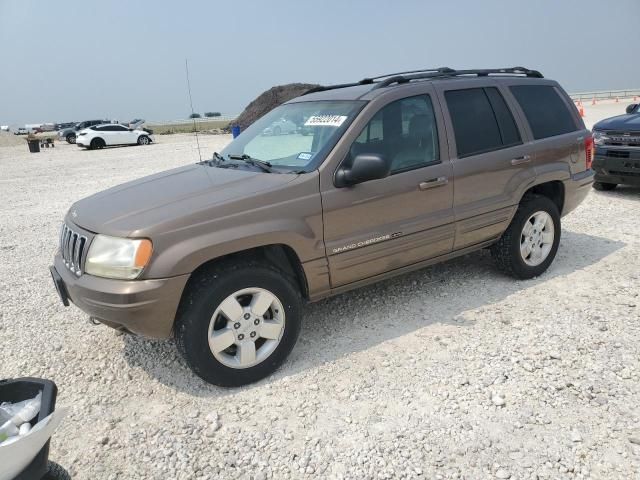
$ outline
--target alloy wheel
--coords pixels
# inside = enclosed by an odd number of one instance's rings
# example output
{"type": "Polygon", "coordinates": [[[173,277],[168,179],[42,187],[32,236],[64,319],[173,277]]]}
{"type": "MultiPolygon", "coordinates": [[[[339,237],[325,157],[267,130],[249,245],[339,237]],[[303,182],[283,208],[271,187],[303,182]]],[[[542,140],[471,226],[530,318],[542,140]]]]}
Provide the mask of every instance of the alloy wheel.
{"type": "Polygon", "coordinates": [[[523,260],[528,266],[537,266],[546,260],[553,246],[555,235],[553,219],[546,211],[539,211],[532,214],[525,223],[521,233],[520,244],[520,253],[523,260]]]}
{"type": "Polygon", "coordinates": [[[240,290],[230,295],[218,306],[210,320],[208,331],[208,342],[211,352],[218,361],[227,367],[239,369],[249,368],[264,361],[274,352],[281,340],[285,328],[285,314],[283,306],[279,299],[271,292],[261,288],[253,287],[240,290]]]}

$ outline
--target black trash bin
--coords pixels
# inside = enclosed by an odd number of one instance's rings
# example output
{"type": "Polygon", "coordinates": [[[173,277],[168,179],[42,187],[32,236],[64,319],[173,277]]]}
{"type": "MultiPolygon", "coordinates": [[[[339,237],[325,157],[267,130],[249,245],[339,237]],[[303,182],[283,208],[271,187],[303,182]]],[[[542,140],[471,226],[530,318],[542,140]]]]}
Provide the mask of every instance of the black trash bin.
{"type": "Polygon", "coordinates": [[[28,144],[29,150],[31,153],[36,153],[40,152],[40,141],[38,140],[28,140],[28,144]]]}
{"type": "MultiPolygon", "coordinates": [[[[41,403],[41,408],[38,416],[31,422],[34,424],[43,420],[55,410],[55,406],[57,393],[57,388],[54,382],[44,379],[24,377],[24,378],[5,380],[0,380],[0,402],[9,402],[14,403],[35,397],[40,392],[42,392],[41,403]]],[[[50,473],[51,465],[48,461],[49,449],[49,443],[48,441],[32,461],[14,480],[33,480],[47,478],[53,478],[50,473]]],[[[62,476],[59,478],[65,478],[66,471],[62,470],[62,476]]]]}

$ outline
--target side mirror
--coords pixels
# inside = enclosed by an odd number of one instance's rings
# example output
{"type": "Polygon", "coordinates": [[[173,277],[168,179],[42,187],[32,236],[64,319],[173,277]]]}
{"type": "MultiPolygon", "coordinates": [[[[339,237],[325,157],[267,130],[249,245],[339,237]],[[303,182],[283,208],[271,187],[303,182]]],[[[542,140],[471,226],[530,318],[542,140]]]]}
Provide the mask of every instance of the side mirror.
{"type": "Polygon", "coordinates": [[[381,179],[387,177],[390,173],[390,165],[380,154],[359,154],[354,158],[350,168],[342,168],[336,172],[336,187],[344,187],[372,180],[381,179]]]}
{"type": "Polygon", "coordinates": [[[638,104],[631,104],[626,107],[626,113],[629,114],[633,113],[636,109],[638,106],[638,104]]]}

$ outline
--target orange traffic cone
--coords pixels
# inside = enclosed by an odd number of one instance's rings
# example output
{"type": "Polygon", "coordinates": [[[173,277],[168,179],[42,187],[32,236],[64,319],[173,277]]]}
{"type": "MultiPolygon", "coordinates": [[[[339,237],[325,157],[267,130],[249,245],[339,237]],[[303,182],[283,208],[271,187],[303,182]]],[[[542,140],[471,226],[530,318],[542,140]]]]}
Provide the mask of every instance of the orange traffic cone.
{"type": "Polygon", "coordinates": [[[579,110],[580,117],[584,117],[585,116],[584,109],[582,105],[580,105],[579,110]]]}
{"type": "Polygon", "coordinates": [[[596,105],[596,98],[594,97],[593,96],[592,105],[596,105]]]}

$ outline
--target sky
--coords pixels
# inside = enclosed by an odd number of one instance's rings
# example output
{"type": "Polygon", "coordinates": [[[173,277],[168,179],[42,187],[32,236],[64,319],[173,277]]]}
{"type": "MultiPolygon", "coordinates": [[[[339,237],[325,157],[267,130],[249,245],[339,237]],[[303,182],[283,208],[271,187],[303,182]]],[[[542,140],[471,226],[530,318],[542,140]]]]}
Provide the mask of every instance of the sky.
{"type": "Polygon", "coordinates": [[[162,0],[146,1],[134,0],[70,1],[0,0],[0,124],[17,125],[28,123],[79,121],[92,118],[166,120],[187,118],[190,110],[184,65],[188,58],[195,112],[217,111],[236,115],[261,92],[277,84],[304,82],[327,84],[355,81],[368,76],[427,67],[478,68],[521,66],[540,70],[545,76],[559,81],[570,92],[640,87],[640,64],[637,60],[637,49],[640,44],[640,0],[320,0],[220,1],[162,0]]]}

